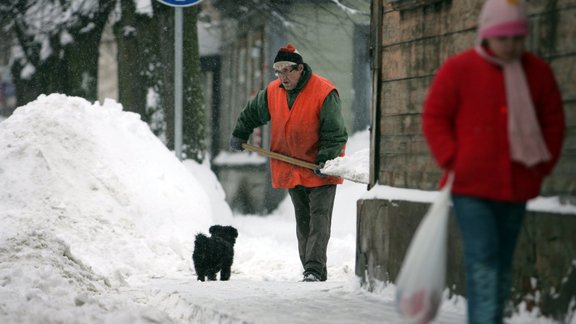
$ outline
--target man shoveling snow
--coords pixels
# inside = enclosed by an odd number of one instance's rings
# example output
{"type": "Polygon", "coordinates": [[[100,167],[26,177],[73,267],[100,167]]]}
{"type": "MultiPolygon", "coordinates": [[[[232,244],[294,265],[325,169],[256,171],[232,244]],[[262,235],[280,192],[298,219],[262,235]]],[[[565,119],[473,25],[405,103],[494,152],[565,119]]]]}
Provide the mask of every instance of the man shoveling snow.
{"type": "Polygon", "coordinates": [[[310,66],[303,62],[302,57],[293,45],[289,44],[279,50],[274,60],[273,68],[278,79],[271,82],[252,99],[248,103],[238,118],[230,143],[231,151],[243,151],[246,143],[255,128],[271,122],[271,151],[305,161],[313,161],[317,166],[313,171],[278,159],[271,159],[272,187],[277,188],[287,188],[295,209],[299,253],[304,272],[303,281],[323,281],[327,280],[326,255],[331,226],[332,212],[337,185],[343,182],[342,178],[322,174],[320,166],[327,161],[342,155],[348,138],[341,111],[340,99],[337,90],[330,81],[312,72],[310,66]]]}

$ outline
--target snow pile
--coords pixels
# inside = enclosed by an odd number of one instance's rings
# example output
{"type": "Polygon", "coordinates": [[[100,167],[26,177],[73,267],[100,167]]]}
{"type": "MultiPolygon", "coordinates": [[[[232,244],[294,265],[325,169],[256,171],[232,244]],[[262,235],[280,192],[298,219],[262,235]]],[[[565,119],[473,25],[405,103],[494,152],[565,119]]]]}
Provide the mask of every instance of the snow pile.
{"type": "Polygon", "coordinates": [[[19,234],[8,238],[4,237],[0,240],[0,308],[0,322],[5,323],[88,323],[92,322],[113,323],[148,323],[153,319],[158,322],[168,322],[167,317],[163,312],[137,305],[110,288],[110,282],[105,278],[97,275],[80,261],[72,256],[68,244],[57,238],[50,231],[34,230],[27,230],[22,227],[19,234]]]}
{"type": "MultiPolygon", "coordinates": [[[[0,124],[0,263],[0,318],[6,311],[17,321],[45,318],[44,314],[51,314],[49,321],[72,319],[80,321],[78,311],[90,317],[90,307],[102,308],[102,314],[129,313],[129,306],[101,296],[111,294],[110,288],[122,286],[131,279],[156,277],[179,271],[188,271],[195,233],[212,225],[212,204],[219,204],[219,213],[231,218],[231,212],[220,195],[209,197],[199,181],[152,133],[136,114],[122,111],[121,105],[113,101],[92,104],[81,98],[53,94],[40,96],[37,100],[17,109],[12,116],[0,124]],[[60,312],[49,311],[55,307],[60,308],[60,312]]],[[[127,322],[135,322],[131,315],[125,315],[127,322]]]]}
{"type": "Polygon", "coordinates": [[[321,171],[323,174],[339,176],[355,182],[367,184],[369,180],[369,149],[363,149],[349,156],[338,157],[332,160],[327,161],[321,171]]]}

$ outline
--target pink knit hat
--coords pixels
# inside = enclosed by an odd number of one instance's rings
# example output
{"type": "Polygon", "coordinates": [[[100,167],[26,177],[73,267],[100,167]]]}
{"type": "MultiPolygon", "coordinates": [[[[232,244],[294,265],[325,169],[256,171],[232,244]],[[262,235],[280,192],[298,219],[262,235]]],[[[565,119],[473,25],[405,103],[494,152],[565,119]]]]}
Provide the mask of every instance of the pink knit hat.
{"type": "Polygon", "coordinates": [[[526,13],[526,7],[524,1],[520,0],[487,0],[482,9],[479,20],[479,35],[482,40],[490,37],[507,36],[528,35],[528,19],[526,13]]]}

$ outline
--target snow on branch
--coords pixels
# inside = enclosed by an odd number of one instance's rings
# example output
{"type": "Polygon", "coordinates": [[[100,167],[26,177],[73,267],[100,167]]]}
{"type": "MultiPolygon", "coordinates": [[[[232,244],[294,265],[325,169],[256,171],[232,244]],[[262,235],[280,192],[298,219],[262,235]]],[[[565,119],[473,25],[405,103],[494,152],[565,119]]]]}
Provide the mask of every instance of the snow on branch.
{"type": "Polygon", "coordinates": [[[361,11],[344,5],[338,0],[329,0],[338,6],[341,9],[348,14],[352,15],[361,14],[366,14],[366,13],[361,11]]]}

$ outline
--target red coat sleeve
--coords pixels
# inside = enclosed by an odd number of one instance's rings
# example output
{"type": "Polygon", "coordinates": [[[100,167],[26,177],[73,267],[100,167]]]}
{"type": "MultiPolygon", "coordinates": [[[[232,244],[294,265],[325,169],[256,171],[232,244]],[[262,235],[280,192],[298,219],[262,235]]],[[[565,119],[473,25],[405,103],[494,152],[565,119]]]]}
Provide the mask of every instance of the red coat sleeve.
{"type": "Polygon", "coordinates": [[[433,80],[425,100],[422,118],[422,126],[424,135],[433,156],[441,168],[447,170],[451,169],[456,147],[454,121],[457,112],[458,102],[457,79],[456,81],[457,72],[453,62],[450,59],[441,66],[433,80]]]}
{"type": "Polygon", "coordinates": [[[537,74],[539,77],[532,81],[539,83],[539,88],[542,92],[537,96],[538,100],[534,104],[544,140],[552,157],[552,159],[541,166],[541,170],[545,176],[550,173],[558,160],[561,153],[565,130],[565,118],[562,99],[558,86],[553,73],[548,64],[539,65],[543,68],[537,74]]]}

